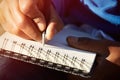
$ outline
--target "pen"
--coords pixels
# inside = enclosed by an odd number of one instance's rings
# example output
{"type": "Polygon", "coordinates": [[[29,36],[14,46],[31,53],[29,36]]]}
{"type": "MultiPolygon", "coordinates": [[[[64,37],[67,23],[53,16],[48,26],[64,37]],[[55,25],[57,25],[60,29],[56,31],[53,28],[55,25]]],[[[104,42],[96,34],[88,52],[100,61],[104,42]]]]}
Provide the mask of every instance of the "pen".
{"type": "MultiPolygon", "coordinates": [[[[46,23],[47,27],[49,22],[50,16],[50,2],[51,4],[50,0],[49,0],[45,3],[43,13],[45,17],[46,23]]],[[[46,39],[45,34],[46,36],[46,29],[42,34],[42,44],[44,47],[46,39]]]]}
{"type": "Polygon", "coordinates": [[[44,31],[42,34],[42,46],[46,45],[45,44],[45,36],[46,32],[44,31]]]}

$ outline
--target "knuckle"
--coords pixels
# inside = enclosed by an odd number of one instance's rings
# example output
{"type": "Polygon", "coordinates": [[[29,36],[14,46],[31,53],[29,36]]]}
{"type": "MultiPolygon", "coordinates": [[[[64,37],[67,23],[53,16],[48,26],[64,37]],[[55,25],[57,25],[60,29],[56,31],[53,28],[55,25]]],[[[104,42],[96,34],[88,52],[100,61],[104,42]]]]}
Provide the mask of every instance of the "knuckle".
{"type": "Polygon", "coordinates": [[[40,23],[44,21],[43,18],[39,17],[37,18],[35,18],[33,19],[35,23],[40,23]]]}
{"type": "Polygon", "coordinates": [[[32,0],[27,0],[29,1],[26,0],[20,3],[20,7],[21,11],[25,14],[29,12],[30,12],[34,5],[34,1],[32,0]]]}

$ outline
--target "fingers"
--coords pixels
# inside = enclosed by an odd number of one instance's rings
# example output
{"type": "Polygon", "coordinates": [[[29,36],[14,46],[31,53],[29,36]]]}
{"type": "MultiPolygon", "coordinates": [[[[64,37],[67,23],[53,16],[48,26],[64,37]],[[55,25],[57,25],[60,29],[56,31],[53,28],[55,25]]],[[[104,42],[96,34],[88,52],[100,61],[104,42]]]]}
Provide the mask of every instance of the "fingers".
{"type": "MultiPolygon", "coordinates": [[[[37,5],[38,3],[37,4],[38,0],[19,0],[19,4],[21,12],[29,17],[33,19],[38,17],[42,17],[42,15],[37,5]]],[[[39,4],[40,4],[40,3],[39,2],[39,4]]],[[[42,6],[41,5],[41,7],[42,7],[42,6]]]]}
{"type": "Polygon", "coordinates": [[[47,40],[51,40],[56,33],[57,33],[56,26],[57,26],[56,23],[52,22],[51,21],[47,28],[46,33],[46,38],[47,40]]]}
{"type": "MultiPolygon", "coordinates": [[[[48,5],[50,4],[50,0],[46,3],[45,4],[48,4],[46,5],[42,4],[44,3],[43,2],[42,0],[38,0],[34,1],[35,0],[30,0],[24,1],[26,0],[20,0],[19,5],[20,3],[20,9],[22,12],[24,14],[28,17],[32,18],[36,25],[40,31],[40,35],[41,37],[42,32],[46,30],[46,38],[47,40],[51,40],[56,33],[56,32],[60,31],[63,27],[63,24],[56,12],[52,5],[51,5],[47,7],[46,7],[48,5]],[[43,14],[45,15],[42,14],[45,13],[47,12],[45,12],[44,11],[46,11],[46,9],[48,14],[47,15],[43,14]],[[43,6],[46,6],[44,7],[46,8],[43,10],[41,10],[43,6]],[[41,4],[42,5],[38,4],[38,1],[39,3],[43,3],[41,4]],[[43,13],[40,12],[42,11],[44,12],[43,13]]],[[[29,29],[31,29],[26,27],[26,29],[22,29],[22,31],[29,31],[29,29]]],[[[31,30],[31,34],[32,36],[32,32],[31,30]]],[[[29,19],[28,21],[30,22],[29,19]]]]}
{"type": "Polygon", "coordinates": [[[50,19],[49,23],[47,27],[46,34],[46,38],[47,40],[51,40],[56,33],[63,29],[64,26],[63,23],[56,12],[52,5],[51,4],[50,13],[51,11],[50,15],[50,19]]]}
{"type": "Polygon", "coordinates": [[[120,67],[120,47],[109,47],[110,54],[106,59],[110,61],[115,64],[119,65],[120,67]]]}
{"type": "Polygon", "coordinates": [[[112,58],[116,59],[120,59],[120,47],[109,47],[110,54],[108,58],[109,59],[113,60],[112,59],[112,58]]]}
{"type": "MultiPolygon", "coordinates": [[[[20,10],[18,0],[14,0],[11,5],[12,6],[11,11],[12,15],[14,19],[14,23],[13,27],[14,25],[14,30],[19,30],[17,31],[13,31],[17,33],[14,34],[21,35],[20,32],[21,30],[22,32],[22,33],[26,34],[26,37],[27,36],[34,40],[39,41],[41,40],[41,34],[37,27],[33,21],[34,20],[30,20],[32,19],[22,13],[20,10]]],[[[24,37],[25,35],[22,36],[24,37]]]]}
{"type": "Polygon", "coordinates": [[[119,45],[117,42],[106,40],[96,40],[84,37],[79,37],[81,38],[71,36],[67,38],[68,45],[75,48],[83,50],[92,51],[93,52],[100,53],[100,55],[105,55],[106,52],[107,56],[109,52],[108,47],[111,46],[120,46],[120,42],[119,45]]]}
{"type": "Polygon", "coordinates": [[[70,46],[78,49],[90,51],[98,53],[100,55],[104,56],[108,56],[109,55],[109,51],[111,50],[107,49],[111,46],[113,46],[120,47],[120,43],[118,42],[107,40],[96,40],[84,37],[78,37],[80,38],[71,36],[67,38],[68,45],[70,46]]]}
{"type": "Polygon", "coordinates": [[[13,34],[14,34],[21,37],[25,39],[27,39],[31,40],[31,38],[22,31],[18,29],[13,32],[12,30],[13,34]]]}
{"type": "Polygon", "coordinates": [[[42,32],[45,30],[46,30],[46,38],[49,40],[51,40],[53,36],[54,36],[56,32],[60,31],[63,27],[63,24],[59,17],[55,11],[55,9],[54,8],[50,6],[50,10],[49,14],[50,14],[47,27],[46,26],[46,21],[44,17],[46,15],[43,15],[40,9],[41,9],[37,2],[35,1],[43,1],[41,0],[26,0],[28,1],[24,0],[13,0],[13,2],[9,1],[11,0],[6,0],[9,5],[9,8],[7,5],[7,12],[5,14],[5,22],[8,22],[4,24],[8,27],[6,27],[6,31],[10,32],[24,38],[31,39],[38,41],[41,41],[42,32]],[[36,6],[38,5],[39,7],[36,6]],[[6,16],[7,14],[7,18],[6,16]],[[42,26],[43,25],[45,26],[42,26]]]}
{"type": "Polygon", "coordinates": [[[20,9],[23,14],[31,18],[32,20],[33,18],[33,20],[36,24],[39,30],[42,32],[46,29],[46,21],[44,16],[42,12],[41,13],[42,9],[40,12],[40,8],[42,8],[44,7],[43,1],[41,0],[19,0],[20,9]],[[40,7],[38,6],[40,5],[40,7]],[[39,2],[39,5],[38,4],[39,2]]]}

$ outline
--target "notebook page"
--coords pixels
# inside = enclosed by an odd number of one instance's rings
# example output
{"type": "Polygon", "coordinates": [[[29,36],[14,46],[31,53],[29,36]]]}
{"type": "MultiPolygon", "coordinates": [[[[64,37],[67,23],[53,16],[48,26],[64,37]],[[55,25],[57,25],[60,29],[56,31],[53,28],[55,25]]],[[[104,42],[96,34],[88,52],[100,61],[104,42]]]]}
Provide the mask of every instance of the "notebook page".
{"type": "Polygon", "coordinates": [[[57,34],[53,39],[43,46],[42,45],[41,43],[33,41],[23,39],[19,37],[14,35],[7,32],[0,37],[0,43],[1,41],[0,48],[11,51],[25,55],[32,57],[33,57],[34,60],[36,58],[41,59],[47,61],[53,62],[54,63],[63,65],[78,69],[83,70],[85,74],[86,73],[89,73],[91,69],[95,59],[96,54],[94,53],[89,52],[76,49],[72,48],[71,48],[67,46],[66,37],[70,35],[75,36],[79,36],[81,35],[85,37],[86,35],[86,37],[90,37],[90,35],[83,33],[85,32],[76,31],[78,30],[77,28],[69,27],[65,27],[62,31],[57,34]]]}

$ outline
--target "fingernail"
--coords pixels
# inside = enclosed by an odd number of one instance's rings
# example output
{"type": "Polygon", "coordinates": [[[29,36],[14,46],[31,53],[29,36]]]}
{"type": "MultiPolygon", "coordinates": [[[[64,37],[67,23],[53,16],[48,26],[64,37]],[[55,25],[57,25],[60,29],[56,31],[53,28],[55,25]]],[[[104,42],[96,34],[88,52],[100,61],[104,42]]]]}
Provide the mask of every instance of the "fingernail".
{"type": "Polygon", "coordinates": [[[40,23],[38,23],[38,26],[40,31],[44,31],[45,29],[45,28],[44,24],[40,23]]]}
{"type": "Polygon", "coordinates": [[[44,21],[46,21],[44,19],[40,18],[35,18],[34,21],[37,25],[39,27],[40,31],[44,31],[45,30],[45,26],[46,26],[44,21]]]}

